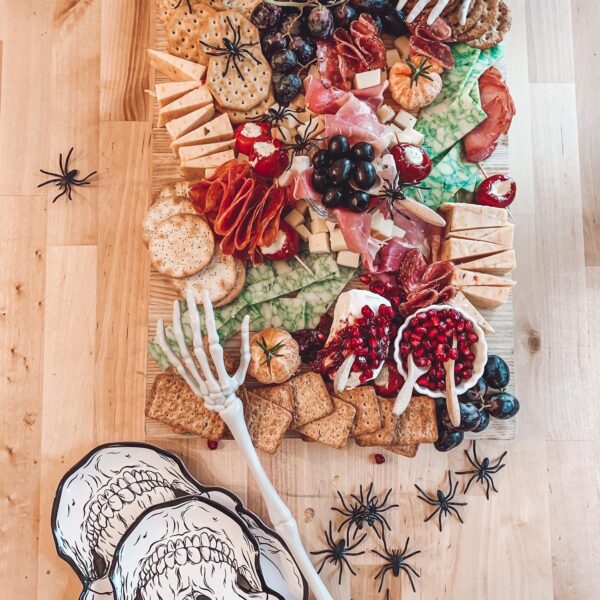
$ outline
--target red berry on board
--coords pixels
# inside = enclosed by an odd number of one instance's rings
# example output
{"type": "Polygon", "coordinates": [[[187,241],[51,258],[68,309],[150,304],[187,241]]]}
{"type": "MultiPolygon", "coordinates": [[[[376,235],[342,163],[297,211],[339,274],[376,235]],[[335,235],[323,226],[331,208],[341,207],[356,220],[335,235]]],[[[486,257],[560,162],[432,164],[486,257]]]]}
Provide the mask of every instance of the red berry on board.
{"type": "Polygon", "coordinates": [[[381,454],[375,454],[374,457],[375,463],[379,465],[384,464],[386,459],[385,460],[385,456],[381,454]]]}
{"type": "Polygon", "coordinates": [[[208,440],[207,443],[208,448],[212,451],[217,449],[218,447],[218,441],[212,440],[208,440]]]}

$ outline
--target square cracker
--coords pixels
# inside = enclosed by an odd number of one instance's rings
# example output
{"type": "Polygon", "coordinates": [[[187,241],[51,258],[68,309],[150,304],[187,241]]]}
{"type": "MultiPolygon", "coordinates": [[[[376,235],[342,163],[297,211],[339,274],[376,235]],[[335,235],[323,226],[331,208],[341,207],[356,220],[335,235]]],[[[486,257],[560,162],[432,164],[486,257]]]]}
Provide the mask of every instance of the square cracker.
{"type": "Polygon", "coordinates": [[[197,0],[192,0],[192,12],[190,13],[186,0],[182,0],[180,6],[173,11],[166,25],[167,44],[168,52],[173,55],[195,62],[200,62],[201,53],[199,41],[200,32],[206,20],[214,16],[216,12],[214,9],[197,0]]]}
{"type": "Polygon", "coordinates": [[[333,412],[334,408],[325,384],[322,378],[319,374],[312,372],[309,372],[293,378],[288,382],[294,389],[294,417],[293,426],[297,429],[310,422],[321,418],[333,412]]]}
{"type": "Polygon", "coordinates": [[[329,446],[340,449],[344,447],[350,434],[350,430],[354,421],[356,410],[353,406],[337,398],[333,397],[332,399],[335,409],[333,413],[318,420],[309,423],[305,425],[299,430],[301,434],[329,446]]]}
{"type": "Polygon", "coordinates": [[[415,396],[411,400],[406,410],[401,416],[397,418],[392,446],[403,446],[424,443],[432,443],[436,441],[438,437],[437,421],[436,416],[435,399],[425,396],[415,396]]]}
{"type": "Polygon", "coordinates": [[[385,447],[391,445],[393,440],[396,420],[393,414],[394,399],[389,399],[377,396],[383,423],[383,427],[379,430],[375,432],[354,437],[358,446],[380,446],[385,447]]]}
{"type": "Polygon", "coordinates": [[[292,421],[292,414],[276,404],[249,391],[247,393],[247,399],[244,403],[244,414],[250,436],[255,447],[270,454],[274,454],[279,447],[292,421]]]}
{"type": "Polygon", "coordinates": [[[294,390],[291,385],[284,384],[275,386],[261,388],[251,390],[257,395],[273,403],[274,403],[288,411],[292,414],[294,413],[294,390]]]}
{"type": "Polygon", "coordinates": [[[217,413],[206,408],[202,399],[198,398],[179,375],[171,373],[167,373],[156,376],[146,410],[147,416],[181,431],[192,433],[204,438],[212,440],[220,440],[223,436],[225,429],[225,423],[217,413]]]}
{"type": "Polygon", "coordinates": [[[419,447],[418,443],[414,445],[393,445],[388,447],[387,449],[394,453],[410,458],[414,458],[418,451],[419,447]]]}
{"type": "Polygon", "coordinates": [[[363,386],[335,394],[340,399],[352,405],[356,408],[356,416],[351,431],[354,436],[358,436],[378,431],[382,428],[383,424],[379,403],[375,392],[373,388],[369,386],[363,386]]]}

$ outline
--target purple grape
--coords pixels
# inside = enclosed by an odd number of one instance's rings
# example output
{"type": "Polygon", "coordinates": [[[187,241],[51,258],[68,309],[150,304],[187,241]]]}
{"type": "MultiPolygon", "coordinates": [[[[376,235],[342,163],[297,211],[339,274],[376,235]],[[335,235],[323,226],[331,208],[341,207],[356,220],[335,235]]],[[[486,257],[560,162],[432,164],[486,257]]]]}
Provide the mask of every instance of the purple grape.
{"type": "Polygon", "coordinates": [[[307,64],[314,58],[315,54],[315,46],[301,37],[297,36],[292,39],[291,48],[296,54],[298,60],[300,64],[307,64]]]}
{"type": "Polygon", "coordinates": [[[262,39],[262,49],[265,56],[270,59],[273,54],[279,50],[282,50],[287,48],[288,43],[287,38],[280,32],[274,31],[266,34],[262,39]]]}
{"type": "Polygon", "coordinates": [[[307,26],[311,36],[317,39],[323,39],[328,37],[332,34],[334,26],[334,21],[333,16],[330,10],[323,6],[317,6],[312,8],[307,19],[307,26]]]}
{"type": "Polygon", "coordinates": [[[335,22],[338,27],[347,27],[351,22],[357,18],[357,13],[355,8],[349,4],[346,3],[335,6],[332,10],[335,22]]]}
{"type": "Polygon", "coordinates": [[[259,29],[263,31],[273,28],[278,24],[282,13],[281,7],[268,3],[262,2],[256,6],[252,12],[251,17],[252,23],[259,29]]]}

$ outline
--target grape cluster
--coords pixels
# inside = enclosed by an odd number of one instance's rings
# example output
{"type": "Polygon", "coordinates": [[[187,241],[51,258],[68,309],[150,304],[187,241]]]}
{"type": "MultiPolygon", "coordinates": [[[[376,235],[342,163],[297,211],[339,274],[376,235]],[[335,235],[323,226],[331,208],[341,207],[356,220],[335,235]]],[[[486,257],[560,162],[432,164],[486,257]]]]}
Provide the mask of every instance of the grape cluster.
{"type": "Polygon", "coordinates": [[[395,11],[395,3],[389,0],[351,0],[346,3],[302,1],[298,2],[298,7],[283,7],[267,2],[261,2],[254,9],[251,16],[251,22],[259,29],[263,54],[269,61],[273,70],[273,86],[275,99],[282,104],[287,104],[293,100],[301,90],[302,84],[299,74],[300,70],[313,62],[315,58],[317,41],[330,38],[336,27],[348,28],[349,24],[363,13],[367,13],[372,16],[380,31],[386,31],[398,35],[406,33],[405,11],[395,11]]]}
{"type": "Polygon", "coordinates": [[[491,418],[506,420],[515,416],[518,412],[520,407],[518,399],[511,394],[504,391],[510,380],[510,372],[507,364],[502,358],[496,355],[489,355],[483,375],[477,382],[475,386],[459,397],[459,402],[461,422],[457,428],[453,426],[447,413],[444,399],[436,399],[436,408],[439,436],[435,446],[438,451],[444,452],[452,449],[459,445],[464,439],[464,432],[480,433],[488,427],[491,418]]]}
{"type": "Polygon", "coordinates": [[[374,186],[377,181],[377,173],[372,162],[375,157],[373,146],[366,142],[359,142],[351,147],[348,138],[342,135],[335,135],[330,138],[327,149],[317,151],[312,158],[314,169],[311,182],[316,191],[323,194],[322,203],[327,209],[346,208],[354,212],[363,212],[368,209],[372,198],[367,191],[374,186]]]}

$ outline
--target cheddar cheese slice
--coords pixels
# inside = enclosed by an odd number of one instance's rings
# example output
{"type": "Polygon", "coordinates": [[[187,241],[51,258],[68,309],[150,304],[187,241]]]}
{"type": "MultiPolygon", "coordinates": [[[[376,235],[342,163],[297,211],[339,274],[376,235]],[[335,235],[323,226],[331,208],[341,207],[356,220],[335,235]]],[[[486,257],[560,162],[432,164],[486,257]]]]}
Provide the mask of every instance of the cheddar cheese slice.
{"type": "Polygon", "coordinates": [[[205,75],[207,68],[204,66],[185,59],[174,56],[165,52],[148,49],[151,64],[159,71],[174,81],[200,81],[205,75]]]}
{"type": "Polygon", "coordinates": [[[226,113],[221,115],[189,132],[174,141],[171,145],[173,151],[177,156],[180,148],[190,146],[199,145],[232,139],[233,137],[233,129],[226,113]]]}
{"type": "Polygon", "coordinates": [[[483,241],[454,238],[448,238],[442,243],[441,254],[441,260],[458,260],[477,257],[484,256],[500,252],[509,248],[501,245],[483,241]]]}
{"type": "Polygon", "coordinates": [[[510,224],[500,227],[480,228],[465,230],[449,232],[447,236],[449,238],[455,238],[470,239],[484,241],[502,245],[510,248],[513,246],[514,234],[514,224],[510,224]]]}
{"type": "Polygon", "coordinates": [[[512,287],[517,284],[515,281],[490,274],[474,272],[455,267],[451,279],[451,284],[458,288],[461,288],[465,286],[489,286],[512,287]]]}
{"type": "Polygon", "coordinates": [[[158,126],[161,127],[172,121],[208,105],[212,104],[212,96],[207,86],[202,86],[191,91],[182,97],[162,108],[159,110],[158,126]]]}
{"type": "Polygon", "coordinates": [[[181,173],[185,175],[190,175],[204,177],[206,169],[216,168],[229,161],[236,159],[233,150],[227,150],[222,152],[206,156],[196,158],[181,164],[181,173]]]}
{"type": "Polygon", "coordinates": [[[447,303],[463,311],[469,315],[475,320],[485,333],[490,334],[494,334],[495,330],[489,323],[464,295],[461,291],[458,291],[453,299],[447,303]]]}
{"type": "Polygon", "coordinates": [[[213,104],[209,104],[190,113],[182,116],[167,123],[166,128],[172,140],[176,140],[188,133],[196,129],[202,125],[208,122],[214,117],[215,109],[213,104]]]}
{"type": "Polygon", "coordinates": [[[178,81],[174,82],[160,83],[155,85],[155,97],[156,97],[160,108],[164,107],[185,95],[189,92],[197,88],[202,84],[198,81],[178,81]]]}
{"type": "Polygon", "coordinates": [[[232,139],[212,143],[183,147],[179,149],[179,156],[182,162],[187,162],[200,157],[206,156],[234,148],[234,140],[232,139]]]}
{"type": "Polygon", "coordinates": [[[464,286],[461,290],[468,300],[478,307],[486,309],[495,309],[508,302],[511,287],[494,286],[464,286]]]}
{"type": "Polygon", "coordinates": [[[514,250],[510,249],[493,255],[463,262],[460,263],[460,267],[463,269],[498,275],[504,275],[516,270],[516,259],[514,250]]]}
{"type": "Polygon", "coordinates": [[[508,224],[508,213],[505,209],[464,203],[444,203],[439,210],[445,215],[448,227],[448,231],[455,231],[480,228],[495,227],[499,227],[508,224]]]}

